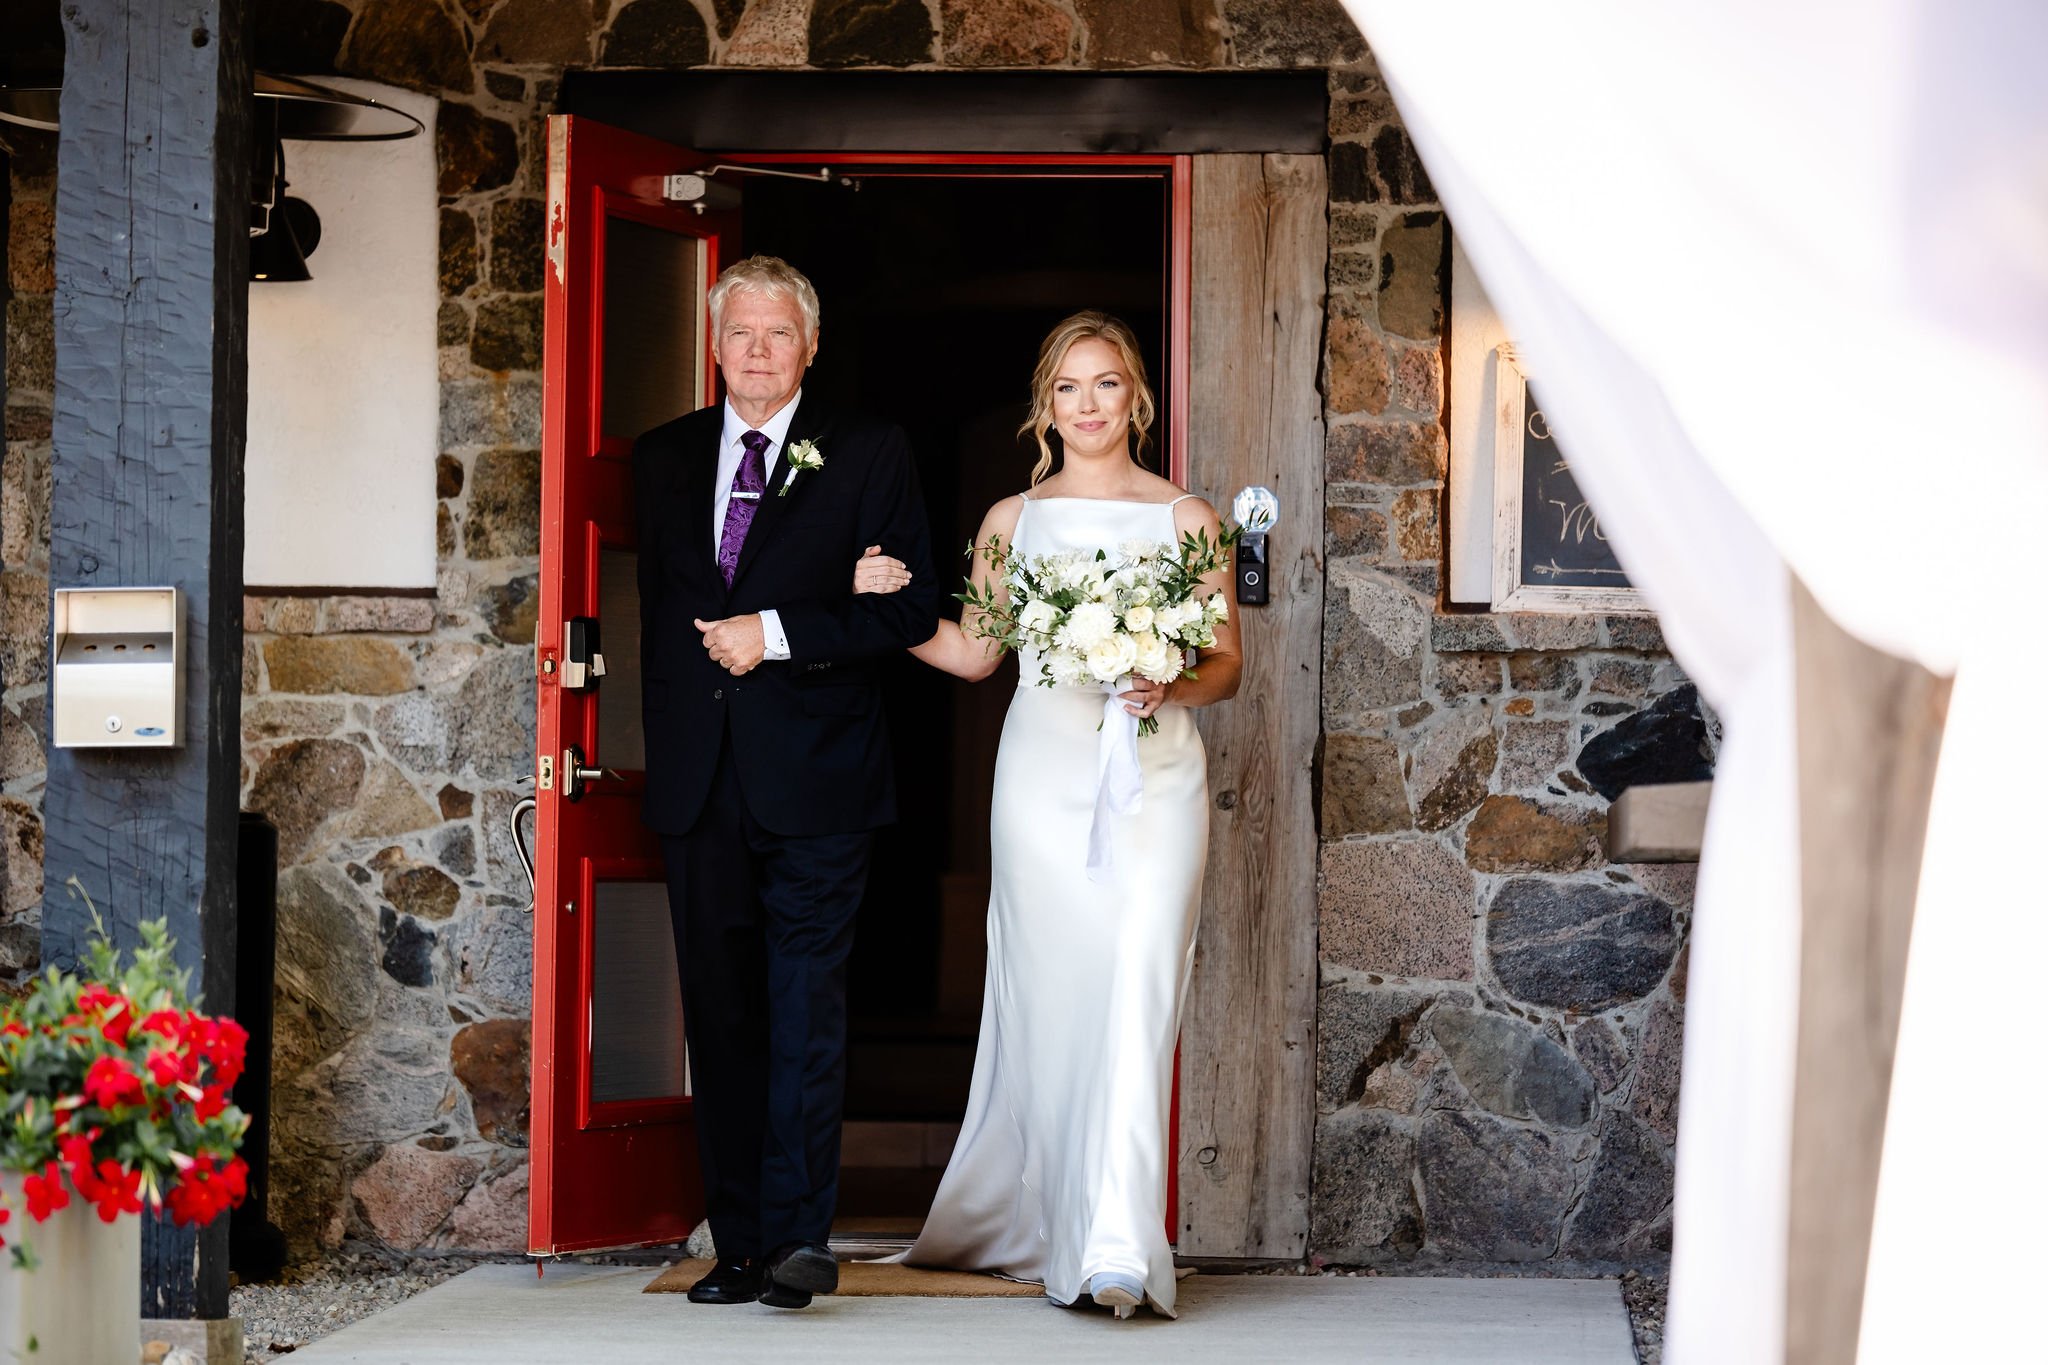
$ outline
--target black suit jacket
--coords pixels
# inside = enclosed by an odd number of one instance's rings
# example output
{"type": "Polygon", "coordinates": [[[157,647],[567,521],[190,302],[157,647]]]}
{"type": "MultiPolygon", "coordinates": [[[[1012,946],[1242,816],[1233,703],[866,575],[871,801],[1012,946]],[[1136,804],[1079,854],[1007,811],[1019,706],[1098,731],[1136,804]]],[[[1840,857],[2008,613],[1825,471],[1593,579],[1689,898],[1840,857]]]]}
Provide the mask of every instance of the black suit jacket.
{"type": "Polygon", "coordinates": [[[853,415],[827,413],[806,396],[794,415],[728,589],[718,569],[712,519],[723,404],[698,410],[642,435],[631,454],[638,531],[647,776],[643,821],[660,833],[687,833],[702,809],[727,734],[749,810],[763,826],[783,836],[843,833],[884,825],[896,817],[893,768],[878,682],[881,659],[927,641],[937,628],[939,598],[925,515],[909,444],[900,427],[853,415]],[[779,612],[792,656],[735,678],[711,661],[694,624],[773,608],[779,612]],[[913,581],[895,594],[853,595],[854,561],[872,543],[907,564],[913,581]],[[823,466],[797,475],[786,496],[781,494],[787,446],[808,438],[818,444],[823,466]]]}

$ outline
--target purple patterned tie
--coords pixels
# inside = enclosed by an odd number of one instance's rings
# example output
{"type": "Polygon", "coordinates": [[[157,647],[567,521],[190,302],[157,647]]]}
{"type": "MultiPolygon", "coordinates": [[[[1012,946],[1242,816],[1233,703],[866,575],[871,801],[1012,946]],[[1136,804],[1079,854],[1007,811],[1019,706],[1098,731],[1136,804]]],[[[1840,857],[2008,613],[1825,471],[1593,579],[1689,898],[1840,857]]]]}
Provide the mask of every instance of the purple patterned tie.
{"type": "Polygon", "coordinates": [[[771,441],[763,432],[750,430],[740,438],[745,451],[734,478],[731,497],[727,505],[718,555],[718,561],[726,586],[731,587],[741,550],[765,488],[765,453],[771,441]]]}

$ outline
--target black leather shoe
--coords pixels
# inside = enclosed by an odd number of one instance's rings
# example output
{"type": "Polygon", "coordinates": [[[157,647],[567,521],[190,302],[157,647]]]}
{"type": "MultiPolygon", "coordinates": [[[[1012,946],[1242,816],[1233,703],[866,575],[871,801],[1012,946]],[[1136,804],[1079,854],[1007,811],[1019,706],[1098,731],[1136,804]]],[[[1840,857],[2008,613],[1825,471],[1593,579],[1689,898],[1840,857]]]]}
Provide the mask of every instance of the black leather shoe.
{"type": "Polygon", "coordinates": [[[687,1295],[690,1302],[704,1304],[741,1304],[754,1302],[761,1297],[764,1284],[762,1265],[759,1261],[743,1258],[720,1258],[708,1273],[690,1288],[687,1295]]]}
{"type": "Polygon", "coordinates": [[[808,1305],[813,1295],[833,1292],[837,1287],[839,1275],[837,1262],[828,1247],[820,1243],[792,1243],[768,1258],[760,1301],[774,1307],[802,1307],[808,1305]]]}

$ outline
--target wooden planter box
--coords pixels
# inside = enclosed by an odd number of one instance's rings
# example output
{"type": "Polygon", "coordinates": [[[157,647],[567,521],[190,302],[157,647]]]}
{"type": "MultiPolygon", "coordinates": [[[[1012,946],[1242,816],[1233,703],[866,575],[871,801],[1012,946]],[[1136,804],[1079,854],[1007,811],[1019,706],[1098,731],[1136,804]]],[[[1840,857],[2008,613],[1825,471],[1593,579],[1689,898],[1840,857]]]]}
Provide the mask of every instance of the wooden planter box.
{"type": "Polygon", "coordinates": [[[125,1214],[110,1225],[101,1221],[92,1207],[74,1193],[69,1204],[38,1225],[27,1218],[19,1174],[0,1174],[0,1196],[14,1213],[3,1229],[9,1247],[0,1253],[0,1361],[72,1365],[135,1365],[140,1353],[140,1311],[141,1217],[125,1214]],[[32,1246],[39,1263],[33,1271],[14,1268],[13,1247],[32,1246]]]}

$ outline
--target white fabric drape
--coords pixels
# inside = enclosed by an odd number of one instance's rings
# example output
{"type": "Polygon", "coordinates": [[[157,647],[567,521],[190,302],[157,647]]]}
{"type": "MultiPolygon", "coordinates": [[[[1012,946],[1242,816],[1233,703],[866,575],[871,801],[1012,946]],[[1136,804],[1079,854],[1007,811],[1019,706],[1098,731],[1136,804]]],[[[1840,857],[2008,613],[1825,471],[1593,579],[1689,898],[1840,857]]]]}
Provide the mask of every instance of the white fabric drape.
{"type": "Polygon", "coordinates": [[[1923,867],[1871,1261],[1862,1361],[1992,1358],[2023,1301],[2015,1282],[2042,1199],[2022,1157],[2023,1123],[1974,1115],[2027,1074],[2020,983],[1993,984],[2004,962],[2039,962],[2044,901],[2025,859],[2030,794],[2048,749],[2030,711],[2047,663],[2031,597],[2048,481],[2048,98],[2048,7],[2027,0],[1786,5],[1744,0],[1703,7],[1344,0],[1366,36],[1461,242],[1545,394],[1545,409],[1618,553],[1726,727],[1693,919],[1667,1361],[1680,1365],[1782,1359],[1786,1203],[1798,983],[1799,883],[1787,565],[1834,617],[1871,643],[1957,677],[1923,867]]]}

